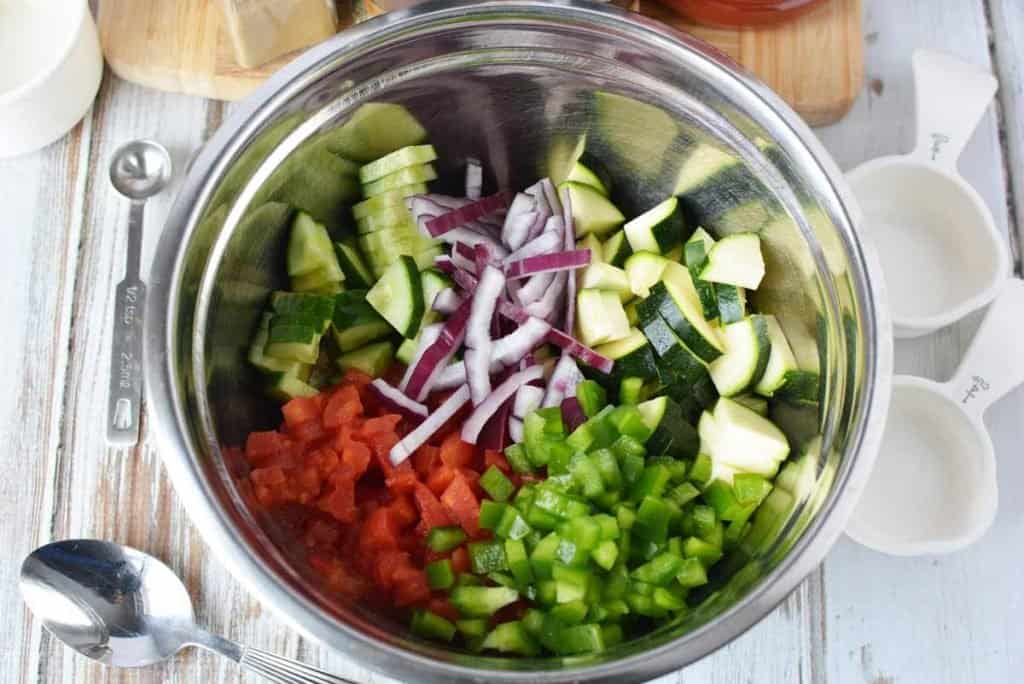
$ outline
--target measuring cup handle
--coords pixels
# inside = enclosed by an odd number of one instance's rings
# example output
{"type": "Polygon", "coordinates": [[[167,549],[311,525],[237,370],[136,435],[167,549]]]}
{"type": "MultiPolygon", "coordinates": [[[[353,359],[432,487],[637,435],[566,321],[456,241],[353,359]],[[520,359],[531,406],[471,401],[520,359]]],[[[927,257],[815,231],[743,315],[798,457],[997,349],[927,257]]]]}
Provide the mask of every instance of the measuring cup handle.
{"type": "Polygon", "coordinates": [[[977,67],[945,54],[918,49],[913,55],[913,68],[916,94],[917,144],[912,156],[926,162],[953,170],[961,152],[972,135],[995,93],[998,86],[997,80],[989,73],[977,67]]]}
{"type": "Polygon", "coordinates": [[[1024,280],[1011,279],[1006,284],[988,311],[984,320],[953,378],[948,384],[953,399],[959,403],[966,412],[980,418],[985,409],[1018,385],[1024,382],[1024,356],[1021,352],[1024,343],[1024,280]]]}

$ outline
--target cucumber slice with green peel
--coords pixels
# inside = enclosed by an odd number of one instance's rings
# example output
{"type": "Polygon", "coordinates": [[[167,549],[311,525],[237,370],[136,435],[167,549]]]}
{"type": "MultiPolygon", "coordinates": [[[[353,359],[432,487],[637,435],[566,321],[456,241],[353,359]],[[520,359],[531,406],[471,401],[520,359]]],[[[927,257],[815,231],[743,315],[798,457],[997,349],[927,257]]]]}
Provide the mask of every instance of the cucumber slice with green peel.
{"type": "MultiPolygon", "coordinates": [[[[661,316],[686,346],[705,362],[711,362],[721,356],[724,350],[719,334],[705,319],[698,297],[690,280],[688,289],[677,280],[669,280],[664,278],[651,288],[651,296],[647,299],[652,300],[661,316]]],[[[688,281],[689,277],[684,268],[680,268],[688,281]]]]}
{"type": "Polygon", "coordinates": [[[343,370],[355,369],[363,372],[373,377],[382,377],[394,361],[395,345],[388,341],[368,345],[360,349],[342,354],[337,361],[339,367],[343,370]]]}
{"type": "Polygon", "coordinates": [[[344,352],[360,348],[372,342],[393,334],[393,329],[366,300],[367,290],[351,290],[336,296],[334,314],[332,320],[332,334],[340,350],[344,352]]]}
{"type": "Polygon", "coordinates": [[[432,306],[437,294],[443,290],[454,286],[453,281],[446,275],[434,268],[423,269],[421,274],[422,288],[425,308],[429,310],[432,306]]]}
{"type": "Polygon", "coordinates": [[[427,138],[427,132],[417,120],[404,106],[391,103],[372,102],[361,105],[342,126],[325,134],[324,138],[328,149],[344,158],[364,163],[371,162],[401,148],[422,143],[427,138]]]}
{"type": "Polygon", "coordinates": [[[415,357],[419,344],[417,340],[409,339],[403,339],[395,353],[395,359],[406,365],[410,365],[415,357]]]}
{"type": "Polygon", "coordinates": [[[397,204],[359,218],[356,222],[358,234],[366,234],[398,226],[411,226],[415,228],[416,224],[409,209],[403,204],[397,204]]]}
{"type": "Polygon", "coordinates": [[[367,184],[406,168],[428,163],[437,159],[437,154],[435,148],[429,144],[403,147],[361,167],[358,172],[360,183],[367,184]]]}
{"type": "Polygon", "coordinates": [[[341,291],[345,276],[336,259],[333,263],[303,275],[292,277],[291,282],[292,289],[297,292],[316,292],[323,293],[328,292],[341,291]]]}
{"type": "Polygon", "coordinates": [[[775,475],[780,464],[789,455],[789,444],[783,432],[769,420],[737,402],[724,397],[719,399],[710,415],[712,419],[706,422],[703,415],[699,427],[700,437],[709,449],[712,459],[741,471],[771,477],[775,475]]]}
{"type": "Polygon", "coordinates": [[[605,242],[603,246],[603,261],[618,267],[623,267],[627,259],[634,253],[623,230],[619,230],[611,235],[605,242]]]}
{"type": "Polygon", "coordinates": [[[707,281],[732,285],[749,289],[757,289],[765,273],[765,266],[761,250],[760,238],[755,233],[737,233],[723,238],[716,243],[708,254],[706,263],[700,273],[700,278],[707,281]]]}
{"type": "Polygon", "coordinates": [[[335,242],[335,250],[339,264],[345,276],[345,281],[348,286],[354,289],[368,289],[375,281],[369,269],[363,260],[356,246],[342,242],[335,242]]]}
{"type": "Polygon", "coordinates": [[[337,263],[330,237],[325,227],[317,222],[306,212],[298,212],[293,221],[287,251],[287,270],[289,277],[301,276],[337,263]]]}
{"type": "Polygon", "coordinates": [[[634,252],[645,251],[664,255],[680,244],[684,239],[685,223],[679,208],[677,198],[671,197],[626,223],[623,229],[631,247],[634,252]]]}
{"type": "Polygon", "coordinates": [[[654,353],[645,336],[640,330],[634,327],[630,329],[629,335],[617,341],[600,345],[594,349],[600,354],[615,361],[612,371],[609,375],[612,383],[626,377],[641,377],[644,381],[659,380],[660,377],[654,353]]]}
{"type": "Polygon", "coordinates": [[[765,370],[754,388],[755,392],[764,396],[771,396],[786,383],[788,373],[798,370],[798,366],[788,341],[776,318],[771,315],[763,315],[767,328],[767,332],[771,347],[765,370]]]}
{"type": "Polygon", "coordinates": [[[576,161],[572,166],[565,180],[578,183],[591,187],[605,197],[609,196],[609,190],[596,173],[589,168],[580,161],[576,161]]]}
{"type": "Polygon", "coordinates": [[[593,289],[581,289],[577,296],[578,314],[577,318],[583,343],[590,347],[628,337],[631,331],[618,292],[593,289]]]}
{"type": "Polygon", "coordinates": [[[330,324],[330,319],[325,320],[319,315],[311,313],[299,312],[284,314],[274,314],[270,322],[270,328],[272,331],[275,327],[294,326],[304,326],[312,328],[318,335],[322,335],[326,331],[330,324]]]}
{"type": "Polygon", "coordinates": [[[315,364],[319,353],[319,344],[321,336],[313,326],[299,323],[289,323],[287,319],[277,323],[272,319],[270,323],[267,343],[265,349],[265,354],[274,358],[301,362],[305,364],[315,364]]]}
{"type": "Polygon", "coordinates": [[[627,275],[625,271],[605,263],[592,263],[583,269],[580,276],[579,287],[585,289],[609,290],[617,293],[623,302],[633,299],[633,295],[627,275]]]}
{"type": "Polygon", "coordinates": [[[768,402],[766,398],[752,394],[743,394],[732,397],[732,400],[740,404],[762,416],[767,416],[768,412],[768,402]]]}
{"type": "Polygon", "coordinates": [[[723,334],[726,349],[724,354],[709,364],[709,370],[718,392],[723,396],[730,397],[752,390],[763,375],[769,359],[771,347],[766,319],[760,315],[754,315],[724,327],[723,334]]]}
{"type": "Polygon", "coordinates": [[[295,314],[308,315],[327,324],[331,320],[334,311],[335,299],[329,296],[299,292],[293,292],[275,291],[271,296],[270,305],[275,314],[284,315],[290,315],[295,314]]]}
{"type": "Polygon", "coordinates": [[[396,253],[396,249],[400,247],[404,252],[410,255],[429,246],[429,239],[421,235],[413,226],[397,226],[358,236],[357,243],[369,260],[375,261],[378,254],[389,256],[396,253]]]}
{"type": "Polygon", "coordinates": [[[416,335],[425,309],[423,300],[422,281],[414,260],[410,256],[402,255],[389,266],[382,276],[366,295],[366,301],[403,337],[412,338],[416,335]]]}
{"type": "Polygon", "coordinates": [[[711,321],[719,317],[718,300],[716,289],[714,284],[699,278],[700,272],[707,260],[707,254],[715,243],[714,239],[702,228],[698,228],[684,246],[684,260],[693,280],[695,289],[700,299],[706,320],[711,321]]]}
{"type": "Polygon", "coordinates": [[[576,236],[581,237],[591,233],[601,236],[610,232],[622,225],[625,220],[624,215],[603,195],[592,187],[573,181],[567,181],[558,187],[568,192],[574,221],[576,236]]]}
{"type": "Polygon", "coordinates": [[[268,394],[275,399],[285,402],[298,397],[310,397],[319,394],[319,390],[307,383],[296,374],[291,372],[275,372],[268,376],[265,387],[268,394]]]}
{"type": "Polygon", "coordinates": [[[592,233],[587,235],[583,238],[577,241],[576,245],[576,249],[586,249],[590,250],[591,264],[599,263],[603,262],[603,246],[600,240],[595,234],[592,233]]]}
{"type": "Polygon", "coordinates": [[[714,286],[716,298],[716,305],[722,325],[737,322],[746,316],[746,293],[744,289],[733,285],[719,283],[714,286]]]}
{"type": "Polygon", "coordinates": [[[274,358],[265,354],[265,349],[269,336],[269,327],[273,314],[266,312],[262,316],[260,324],[250,346],[248,357],[249,362],[262,371],[270,373],[291,373],[296,376],[305,365],[297,361],[274,358]]]}
{"type": "Polygon", "coordinates": [[[794,370],[786,373],[783,384],[775,390],[773,397],[789,404],[800,406],[812,406],[819,403],[820,383],[820,376],[817,372],[802,370],[794,370]]]}
{"type": "MultiPolygon", "coordinates": [[[[648,456],[666,455],[680,459],[689,459],[697,455],[700,445],[700,439],[696,430],[687,422],[679,405],[666,396],[661,398],[665,400],[660,411],[661,417],[651,436],[645,444],[648,456]]],[[[645,423],[650,427],[647,416],[641,411],[645,423]]],[[[652,416],[654,412],[648,410],[648,416],[652,416]]]]}
{"type": "Polygon", "coordinates": [[[433,245],[417,252],[414,256],[415,263],[420,270],[430,268],[434,265],[436,257],[441,256],[445,249],[440,245],[433,245]]]}
{"type": "Polygon", "coordinates": [[[371,214],[396,206],[405,206],[405,198],[415,195],[426,194],[428,189],[425,183],[415,183],[381,193],[356,204],[352,208],[353,217],[357,220],[361,219],[371,214]]]}
{"type": "Polygon", "coordinates": [[[669,263],[668,259],[660,255],[649,252],[636,252],[626,259],[624,266],[632,293],[637,296],[647,298],[650,294],[650,288],[661,279],[664,272],[669,263]]]}
{"type": "Polygon", "coordinates": [[[363,195],[369,198],[413,184],[422,184],[437,179],[437,172],[431,163],[405,168],[367,184],[363,185],[363,195]]]}

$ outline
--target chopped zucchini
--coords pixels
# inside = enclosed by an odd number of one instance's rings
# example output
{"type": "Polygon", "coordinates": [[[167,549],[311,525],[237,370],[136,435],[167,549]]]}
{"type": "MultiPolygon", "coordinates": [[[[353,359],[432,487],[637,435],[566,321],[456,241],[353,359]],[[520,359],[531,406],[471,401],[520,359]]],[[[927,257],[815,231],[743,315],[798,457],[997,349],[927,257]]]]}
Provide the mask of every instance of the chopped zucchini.
{"type": "Polygon", "coordinates": [[[650,294],[650,288],[661,279],[666,268],[669,263],[668,259],[660,255],[649,252],[636,252],[627,258],[625,262],[625,269],[632,293],[637,296],[647,298],[650,294]]]}
{"type": "Polygon", "coordinates": [[[634,252],[645,251],[664,255],[681,243],[684,237],[685,225],[676,197],[670,197],[637,217],[626,223],[623,229],[631,247],[634,252]]]}
{"type": "Polygon", "coordinates": [[[603,246],[603,261],[618,267],[624,267],[626,261],[633,252],[625,233],[622,229],[612,234],[605,242],[603,246]]]}
{"type": "Polygon", "coordinates": [[[559,187],[568,191],[577,237],[582,237],[592,232],[600,236],[608,233],[623,224],[625,218],[619,210],[602,194],[590,186],[571,181],[567,181],[559,187]]]}
{"type": "Polygon", "coordinates": [[[366,290],[351,290],[336,296],[332,327],[333,338],[341,351],[346,352],[361,348],[369,343],[388,336],[394,332],[392,328],[373,308],[366,300],[366,290]]]}
{"type": "MultiPolygon", "coordinates": [[[[683,277],[670,279],[666,276],[652,287],[650,297],[660,314],[687,347],[703,360],[707,362],[713,361],[723,353],[723,347],[717,332],[704,318],[698,295],[694,289],[686,268],[678,267],[683,277]]],[[[677,264],[670,264],[669,269],[677,264]]]]}
{"type": "Polygon", "coordinates": [[[625,338],[630,335],[630,328],[619,296],[617,292],[592,289],[581,289],[577,296],[578,320],[582,340],[588,347],[625,338]]]}
{"type": "Polygon", "coordinates": [[[372,275],[355,246],[342,242],[336,242],[334,246],[339,264],[345,276],[345,281],[348,286],[354,289],[368,289],[375,282],[372,275]]]}
{"type": "Polygon", "coordinates": [[[589,186],[605,197],[609,196],[609,190],[596,173],[579,161],[576,161],[571,168],[566,180],[589,186]]]}
{"type": "Polygon", "coordinates": [[[366,295],[366,301],[397,331],[404,337],[409,338],[415,337],[420,325],[425,308],[424,305],[421,278],[415,262],[410,256],[402,255],[390,266],[366,295]]]}
{"type": "Polygon", "coordinates": [[[395,206],[405,206],[404,199],[410,196],[420,194],[425,194],[428,190],[425,183],[415,183],[381,193],[356,204],[352,208],[352,214],[357,221],[376,212],[395,206]]]}
{"type": "Polygon", "coordinates": [[[700,278],[707,281],[732,285],[749,289],[756,289],[765,275],[765,267],[759,237],[753,233],[737,233],[723,238],[714,245],[707,256],[707,261],[700,273],[700,278]]]}
{"type": "Polygon", "coordinates": [[[633,297],[628,278],[624,270],[605,263],[592,263],[583,270],[579,280],[581,288],[606,290],[616,292],[622,301],[627,301],[633,297]]]}
{"type": "Polygon", "coordinates": [[[786,383],[788,373],[798,370],[797,362],[787,339],[776,318],[770,314],[763,316],[766,324],[768,338],[770,342],[770,351],[765,369],[754,390],[764,396],[771,396],[786,383]]]}
{"type": "Polygon", "coordinates": [[[719,393],[723,396],[729,397],[752,390],[761,378],[769,361],[771,346],[766,319],[760,315],[754,315],[724,327],[723,336],[725,343],[725,353],[710,363],[709,369],[711,376],[719,393]]]}
{"type": "Polygon", "coordinates": [[[392,363],[394,358],[395,347],[391,342],[383,341],[366,346],[360,349],[342,354],[338,359],[338,365],[343,370],[354,369],[359,370],[373,377],[380,377],[386,372],[392,363]]]}
{"type": "MultiPolygon", "coordinates": [[[[337,266],[337,262],[328,232],[324,226],[318,223],[306,212],[298,212],[293,220],[287,253],[287,271],[289,276],[294,277],[304,275],[318,270],[337,266]]],[[[341,273],[340,267],[333,272],[341,273]]],[[[343,275],[337,280],[343,280],[343,275]]]]}

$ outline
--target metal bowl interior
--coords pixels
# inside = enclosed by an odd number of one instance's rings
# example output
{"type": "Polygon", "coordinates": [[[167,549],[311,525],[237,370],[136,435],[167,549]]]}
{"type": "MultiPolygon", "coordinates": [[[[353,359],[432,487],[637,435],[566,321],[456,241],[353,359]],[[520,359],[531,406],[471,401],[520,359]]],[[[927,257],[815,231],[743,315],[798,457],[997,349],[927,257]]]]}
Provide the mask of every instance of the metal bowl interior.
{"type": "Polygon", "coordinates": [[[165,230],[153,270],[152,321],[147,331],[147,383],[160,434],[162,455],[188,510],[222,562],[263,601],[305,633],[383,672],[420,681],[493,680],[501,681],[640,680],[688,664],[731,640],[776,606],[821,559],[841,532],[870,467],[885,401],[890,351],[888,324],[876,307],[881,298],[856,232],[842,178],[806,128],[779,100],[706,45],[614,8],[579,3],[489,2],[475,5],[433,5],[375,20],[315,49],[286,69],[236,112],[198,158],[165,230]],[[246,471],[236,449],[250,430],[277,426],[277,406],[262,398],[259,379],[246,363],[247,346],[269,292],[287,285],[281,265],[291,205],[327,221],[335,232],[350,230],[348,208],[355,194],[343,175],[324,175],[357,129],[352,115],[368,102],[399,104],[420,121],[441,153],[441,185],[458,182],[460,166],[469,155],[483,159],[489,188],[518,188],[543,175],[564,173],[565,160],[581,137],[616,176],[615,201],[632,216],[672,193],[681,195],[689,221],[718,235],[753,230],[762,236],[769,272],[753,303],[779,318],[804,369],[820,373],[819,402],[796,405],[772,401],[772,418],[784,425],[805,468],[775,510],[758,513],[756,537],[732,553],[704,601],[683,619],[593,658],[499,659],[448,649],[410,637],[403,626],[332,597],[305,564],[292,539],[249,507],[235,480],[246,471]]]}

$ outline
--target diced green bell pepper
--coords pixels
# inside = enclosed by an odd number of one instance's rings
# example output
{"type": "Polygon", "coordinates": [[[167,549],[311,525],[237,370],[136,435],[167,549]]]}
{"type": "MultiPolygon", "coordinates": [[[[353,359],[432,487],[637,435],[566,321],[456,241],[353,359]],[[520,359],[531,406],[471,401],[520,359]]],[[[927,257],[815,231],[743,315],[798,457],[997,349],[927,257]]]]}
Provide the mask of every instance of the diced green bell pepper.
{"type": "Polygon", "coordinates": [[[647,497],[662,497],[669,483],[670,475],[668,468],[660,464],[654,464],[645,467],[639,477],[633,484],[630,490],[630,499],[638,502],[647,497]]]}
{"type": "Polygon", "coordinates": [[[684,543],[684,554],[689,558],[695,558],[699,559],[706,569],[721,559],[723,554],[720,548],[701,539],[696,537],[688,537],[684,543]]]}
{"type": "Polygon", "coordinates": [[[616,517],[620,530],[628,530],[632,528],[636,519],[636,511],[631,506],[624,503],[620,503],[615,507],[616,517]]]}
{"type": "Polygon", "coordinates": [[[556,553],[561,539],[557,533],[552,532],[542,539],[534,549],[530,556],[530,561],[533,572],[536,578],[541,579],[551,579],[552,575],[552,570],[556,557],[556,553]]]}
{"type": "Polygon", "coordinates": [[[570,462],[569,469],[572,476],[583,496],[589,499],[593,499],[605,493],[604,481],[595,463],[588,454],[577,453],[570,462]]]}
{"type": "Polygon", "coordinates": [[[738,473],[734,476],[733,487],[735,496],[738,502],[743,505],[759,505],[770,492],[772,488],[772,483],[763,476],[751,473],[738,473]]]}
{"type": "Polygon", "coordinates": [[[534,466],[528,457],[525,446],[520,443],[507,446],[504,452],[506,458],[514,472],[521,474],[525,474],[534,472],[534,466]]]}
{"type": "Polygon", "coordinates": [[[642,501],[637,511],[636,519],[631,530],[638,539],[661,545],[666,542],[670,515],[671,511],[665,501],[648,495],[642,501]]]}
{"type": "Polygon", "coordinates": [[[460,633],[469,638],[478,637],[484,637],[488,631],[488,620],[480,618],[457,620],[455,623],[456,628],[460,633]]]}
{"type": "Polygon", "coordinates": [[[643,445],[651,436],[652,430],[643,419],[642,415],[635,405],[622,405],[614,409],[609,418],[619,435],[630,437],[643,445]]]}
{"type": "Polygon", "coordinates": [[[537,592],[536,601],[541,604],[548,606],[556,604],[557,595],[557,583],[551,579],[540,580],[536,584],[537,592]]]}
{"type": "Polygon", "coordinates": [[[601,627],[602,638],[606,648],[614,646],[622,642],[624,638],[623,628],[617,624],[603,624],[601,627]]]}
{"type": "Polygon", "coordinates": [[[527,608],[520,621],[527,633],[535,638],[539,638],[541,634],[545,615],[542,611],[536,608],[527,608]]]}
{"type": "Polygon", "coordinates": [[[643,455],[627,454],[620,458],[620,467],[625,485],[633,485],[639,478],[644,469],[644,459],[643,455]]]}
{"type": "Polygon", "coordinates": [[[652,596],[652,600],[657,607],[670,611],[679,611],[686,608],[685,599],[681,597],[664,587],[657,587],[652,596]]]}
{"type": "Polygon", "coordinates": [[[642,443],[633,438],[628,435],[621,435],[611,446],[612,450],[620,459],[627,455],[645,457],[646,451],[642,443]]]}
{"type": "Polygon", "coordinates": [[[705,568],[699,558],[694,557],[684,559],[680,568],[676,575],[677,582],[684,588],[691,588],[704,585],[708,580],[705,568]]]}
{"type": "Polygon", "coordinates": [[[690,480],[699,486],[702,486],[710,480],[712,472],[712,462],[710,458],[707,454],[698,454],[695,459],[688,476],[690,480]]]}
{"type": "Polygon", "coordinates": [[[496,571],[509,570],[503,544],[499,541],[483,541],[468,544],[468,552],[473,572],[481,575],[496,571]]]}
{"type": "Polygon", "coordinates": [[[509,653],[527,656],[532,656],[540,653],[539,645],[535,641],[526,631],[519,620],[498,624],[486,637],[481,645],[481,650],[493,650],[503,653],[509,653]]]}
{"type": "Polygon", "coordinates": [[[560,603],[549,610],[551,615],[567,625],[574,625],[582,623],[587,617],[589,612],[589,607],[587,603],[580,599],[576,599],[568,602],[560,603]]]}
{"type": "Polygon", "coordinates": [[[576,398],[584,414],[588,418],[592,418],[607,405],[607,394],[604,388],[596,382],[592,380],[585,380],[577,384],[576,389],[576,398]]]}
{"type": "Polygon", "coordinates": [[[720,520],[731,521],[744,514],[746,510],[746,506],[738,501],[733,489],[726,481],[716,480],[706,486],[703,493],[705,499],[711,506],[720,520]]]}
{"type": "Polygon", "coordinates": [[[461,545],[467,538],[465,531],[460,526],[446,526],[442,527],[435,527],[430,530],[427,536],[427,545],[433,551],[441,553],[449,551],[461,545]]]}
{"type": "Polygon", "coordinates": [[[509,539],[505,541],[505,553],[508,566],[510,571],[516,580],[521,585],[525,585],[533,582],[534,577],[529,557],[527,553],[525,545],[521,540],[513,539],[509,539]]]}
{"type": "Polygon", "coordinates": [[[668,497],[680,506],[684,506],[695,499],[700,495],[700,491],[690,482],[685,482],[675,487],[669,492],[668,497]]]}
{"type": "Polygon", "coordinates": [[[507,587],[457,586],[451,590],[449,598],[453,606],[463,615],[467,617],[488,617],[504,607],[518,600],[519,594],[517,590],[507,587]]]}
{"type": "Polygon", "coordinates": [[[622,486],[622,476],[618,461],[611,449],[603,448],[594,451],[589,454],[589,458],[600,475],[602,481],[606,488],[612,490],[619,490],[622,486]]]}
{"type": "Polygon", "coordinates": [[[449,559],[441,559],[428,564],[424,567],[427,578],[427,582],[431,589],[447,589],[453,586],[455,580],[455,576],[449,559]]]}
{"type": "Polygon", "coordinates": [[[606,513],[602,513],[590,517],[599,525],[600,531],[600,540],[615,540],[619,538],[620,530],[618,522],[616,518],[606,513]]]}
{"type": "Polygon", "coordinates": [[[691,512],[694,534],[702,538],[711,533],[717,521],[717,516],[714,509],[709,506],[703,505],[695,505],[691,512]]]}
{"type": "Polygon", "coordinates": [[[506,504],[490,500],[485,500],[480,503],[479,524],[481,528],[494,531],[500,523],[506,508],[506,504]]]}
{"type": "Polygon", "coordinates": [[[568,626],[552,615],[547,615],[545,619],[542,631],[542,643],[549,649],[559,655],[574,655],[603,652],[606,647],[600,626],[596,624],[583,624],[568,626]]]}
{"type": "Polygon", "coordinates": [[[513,506],[506,506],[499,522],[494,529],[495,535],[503,539],[523,539],[532,531],[531,527],[523,517],[517,508],[513,506]]]}
{"type": "Polygon", "coordinates": [[[412,614],[410,628],[414,634],[426,638],[446,642],[451,641],[455,632],[455,625],[446,619],[429,611],[422,609],[415,609],[412,614]]]}
{"type": "Polygon", "coordinates": [[[620,381],[619,396],[619,401],[624,404],[631,405],[638,405],[642,400],[642,395],[644,382],[642,378],[638,377],[625,377],[620,381]]]}
{"type": "Polygon", "coordinates": [[[618,557],[619,549],[613,540],[604,540],[596,548],[591,551],[591,557],[594,562],[604,570],[610,570],[614,565],[618,557]]]}
{"type": "Polygon", "coordinates": [[[682,565],[683,560],[680,556],[666,552],[656,556],[646,563],[632,571],[631,577],[639,581],[662,586],[666,585],[675,577],[682,565]]]}
{"type": "Polygon", "coordinates": [[[484,490],[494,501],[501,502],[507,501],[515,491],[515,486],[501,471],[497,466],[491,465],[479,479],[479,484],[484,490]]]}

